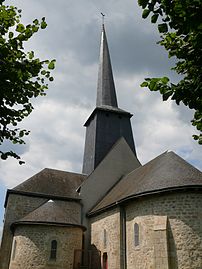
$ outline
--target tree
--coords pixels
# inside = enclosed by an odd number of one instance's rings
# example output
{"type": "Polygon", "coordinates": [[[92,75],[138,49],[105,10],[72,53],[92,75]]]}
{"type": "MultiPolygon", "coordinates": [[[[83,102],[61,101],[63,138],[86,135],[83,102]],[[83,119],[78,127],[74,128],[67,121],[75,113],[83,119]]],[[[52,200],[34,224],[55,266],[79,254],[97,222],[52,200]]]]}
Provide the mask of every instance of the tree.
{"type": "MultiPolygon", "coordinates": [[[[49,69],[54,69],[55,60],[44,60],[42,61],[38,58],[36,58],[33,51],[26,53],[24,49],[24,43],[30,39],[39,29],[45,29],[47,25],[44,17],[40,21],[36,19],[30,24],[25,26],[21,23],[21,10],[20,10],[13,6],[7,6],[3,4],[4,0],[0,0],[0,145],[2,145],[5,140],[10,141],[14,144],[24,144],[24,136],[28,135],[30,131],[18,127],[18,123],[20,122],[32,112],[33,108],[31,102],[32,98],[45,95],[45,90],[48,88],[47,81],[53,81],[53,77],[51,77],[49,69]]],[[[10,156],[18,159],[20,164],[25,163],[21,160],[20,156],[11,150],[6,152],[0,149],[0,153],[1,159],[5,160],[10,156]]]]}
{"type": "Polygon", "coordinates": [[[202,15],[202,0],[138,0],[139,5],[143,8],[142,18],[147,18],[151,13],[151,23],[156,23],[159,19],[158,29],[161,35],[161,39],[158,43],[163,46],[168,52],[169,57],[176,57],[177,60],[175,66],[171,69],[175,70],[178,74],[183,75],[183,78],[176,84],[170,82],[169,78],[165,77],[159,78],[146,78],[144,82],[140,85],[143,87],[147,87],[152,91],[159,91],[162,95],[164,101],[170,98],[175,101],[178,105],[182,102],[191,109],[195,110],[194,116],[192,123],[200,133],[197,135],[193,135],[193,139],[198,140],[198,144],[202,144],[202,64],[202,15]]]}

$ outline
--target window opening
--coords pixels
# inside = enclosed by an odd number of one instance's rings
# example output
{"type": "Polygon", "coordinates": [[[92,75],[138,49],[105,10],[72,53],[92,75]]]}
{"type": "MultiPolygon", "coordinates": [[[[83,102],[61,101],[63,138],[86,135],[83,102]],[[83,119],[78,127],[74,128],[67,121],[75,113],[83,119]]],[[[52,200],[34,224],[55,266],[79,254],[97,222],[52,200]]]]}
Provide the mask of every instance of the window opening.
{"type": "Polygon", "coordinates": [[[57,254],[57,241],[56,240],[52,240],[51,243],[50,259],[51,260],[56,260],[57,254]]]}
{"type": "Polygon", "coordinates": [[[104,230],[103,238],[104,244],[104,248],[106,248],[107,244],[107,232],[105,228],[104,230]]]}
{"type": "Polygon", "coordinates": [[[16,255],[16,251],[17,243],[15,239],[14,241],[12,255],[12,260],[14,260],[16,255]]]}
{"type": "Polygon", "coordinates": [[[108,269],[108,257],[107,252],[104,252],[103,255],[103,269],[108,269]]]}
{"type": "Polygon", "coordinates": [[[135,246],[139,246],[140,242],[139,233],[139,226],[136,222],[134,225],[134,244],[135,246]]]}

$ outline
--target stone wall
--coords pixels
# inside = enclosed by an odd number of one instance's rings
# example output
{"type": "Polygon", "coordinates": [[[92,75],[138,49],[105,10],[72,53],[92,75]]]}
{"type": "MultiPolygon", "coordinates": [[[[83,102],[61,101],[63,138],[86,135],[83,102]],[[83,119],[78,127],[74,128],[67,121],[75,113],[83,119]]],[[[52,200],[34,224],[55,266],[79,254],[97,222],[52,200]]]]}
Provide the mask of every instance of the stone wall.
{"type": "Polygon", "coordinates": [[[47,201],[47,199],[45,198],[32,197],[14,194],[9,194],[7,205],[5,212],[4,221],[4,225],[2,239],[0,253],[0,268],[3,269],[8,269],[11,251],[13,237],[12,233],[10,229],[10,225],[17,220],[18,220],[25,216],[32,211],[47,201]]]}
{"type": "Polygon", "coordinates": [[[170,269],[202,269],[202,194],[195,192],[182,192],[180,193],[174,193],[152,196],[132,201],[126,206],[126,221],[127,261],[127,269],[154,269],[158,268],[163,269],[167,269],[169,264],[170,269]],[[165,243],[166,239],[165,232],[159,231],[159,235],[157,235],[156,218],[160,219],[165,217],[166,215],[168,219],[167,226],[167,248],[165,243]],[[139,246],[134,246],[134,224],[138,222],[140,235],[140,242],[139,246]],[[168,263],[166,264],[164,259],[160,259],[166,256],[166,252],[168,252],[168,263]],[[160,260],[163,263],[156,268],[156,261],[159,265],[160,260]]]}
{"type": "MultiPolygon", "coordinates": [[[[13,237],[10,227],[12,223],[19,220],[37,208],[41,205],[48,201],[47,198],[36,197],[28,196],[17,194],[9,194],[7,205],[5,213],[4,227],[3,231],[2,242],[0,252],[0,269],[8,269],[10,260],[13,237]]],[[[66,211],[66,216],[65,220],[67,224],[69,222],[72,224],[81,224],[81,219],[80,204],[73,201],[57,201],[58,206],[62,208],[65,213],[66,211]]]]}
{"type": "Polygon", "coordinates": [[[44,268],[49,269],[49,268],[60,269],[73,269],[74,254],[74,250],[82,248],[82,229],[78,227],[59,227],[53,226],[31,225],[21,225],[16,228],[15,234],[13,239],[16,243],[15,258],[11,260],[9,269],[40,269],[44,268]],[[51,241],[56,239],[57,243],[57,253],[56,260],[50,260],[51,241]]]}
{"type": "Polygon", "coordinates": [[[110,269],[120,269],[120,213],[118,209],[114,209],[116,210],[110,210],[97,216],[92,218],[91,221],[91,243],[94,247],[100,251],[101,251],[101,263],[103,263],[103,253],[107,253],[108,267],[110,269]]]}

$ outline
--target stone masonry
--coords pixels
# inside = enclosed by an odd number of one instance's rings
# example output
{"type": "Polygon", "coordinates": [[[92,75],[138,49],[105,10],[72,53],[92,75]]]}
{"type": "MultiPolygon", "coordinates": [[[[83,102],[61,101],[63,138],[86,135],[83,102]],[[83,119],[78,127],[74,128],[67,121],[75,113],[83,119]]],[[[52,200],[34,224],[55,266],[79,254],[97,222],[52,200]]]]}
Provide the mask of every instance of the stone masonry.
{"type": "Polygon", "coordinates": [[[107,253],[108,259],[108,268],[111,269],[120,269],[120,213],[118,209],[114,209],[116,210],[110,210],[91,219],[91,244],[95,246],[100,252],[101,250],[101,260],[103,263],[103,253],[107,253]],[[106,238],[103,237],[106,236],[106,238]],[[106,233],[105,235],[103,234],[106,233]]]}
{"type": "Polygon", "coordinates": [[[11,224],[16,221],[22,218],[35,209],[47,201],[47,198],[32,197],[14,194],[10,194],[8,198],[6,210],[4,219],[5,219],[3,232],[2,239],[2,243],[0,251],[0,259],[1,269],[8,269],[10,259],[12,243],[13,239],[13,235],[10,228],[11,224]]]}
{"type": "Polygon", "coordinates": [[[165,230],[162,229],[159,235],[156,235],[157,230],[155,224],[156,216],[161,217],[166,215],[168,219],[167,231],[168,261],[170,269],[202,269],[202,220],[202,194],[195,192],[179,193],[173,193],[158,195],[140,199],[130,203],[126,208],[126,231],[127,251],[127,268],[130,269],[168,269],[165,259],[160,258],[165,257],[166,253],[165,238],[165,230]],[[140,245],[137,247],[134,246],[133,228],[136,221],[140,227],[140,245]],[[155,251],[155,247],[159,240],[164,246],[164,253],[155,251]],[[156,262],[160,263],[161,259],[163,264],[156,266],[156,262]]]}
{"type": "Polygon", "coordinates": [[[82,248],[82,229],[78,227],[58,227],[54,226],[32,225],[21,225],[16,228],[14,239],[16,242],[16,249],[15,258],[11,261],[9,269],[41,269],[43,268],[48,269],[52,268],[57,269],[63,268],[68,269],[73,269],[74,254],[74,250],[82,248]],[[58,243],[57,250],[57,257],[55,261],[50,260],[51,241],[56,239],[58,243]]]}

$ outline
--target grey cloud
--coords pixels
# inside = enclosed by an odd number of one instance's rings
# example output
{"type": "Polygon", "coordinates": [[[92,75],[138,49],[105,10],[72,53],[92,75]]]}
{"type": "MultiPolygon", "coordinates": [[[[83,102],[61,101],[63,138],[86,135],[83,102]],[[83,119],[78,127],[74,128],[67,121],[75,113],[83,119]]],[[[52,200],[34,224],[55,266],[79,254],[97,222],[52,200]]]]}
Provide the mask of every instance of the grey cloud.
{"type": "MultiPolygon", "coordinates": [[[[8,151],[12,151],[18,154],[19,155],[21,155],[29,151],[29,143],[23,144],[14,144],[9,141],[10,140],[5,140],[1,146],[0,145],[0,150],[4,152],[8,151]]],[[[26,137],[24,140],[26,141],[26,137]]]]}
{"type": "MultiPolygon", "coordinates": [[[[30,148],[22,154],[27,160],[28,167],[24,173],[31,175],[29,171],[36,171],[42,169],[42,165],[48,166],[57,165],[62,169],[67,170],[66,163],[70,162],[70,166],[78,172],[81,167],[85,134],[83,124],[94,107],[96,90],[101,22],[100,11],[106,13],[106,28],[120,107],[135,114],[132,120],[136,143],[139,153],[144,161],[158,154],[168,146],[181,152],[184,145],[187,149],[182,153],[189,160],[198,159],[199,150],[195,145],[188,133],[183,133],[183,142],[177,146],[180,141],[178,132],[182,131],[181,125],[185,125],[183,130],[190,130],[185,122],[190,120],[190,113],[179,107],[163,107],[160,113],[157,105],[161,103],[161,97],[156,93],[152,93],[138,86],[146,76],[160,76],[168,74],[172,79],[177,80],[176,76],[169,70],[173,62],[169,62],[165,51],[155,43],[159,38],[154,26],[151,25],[149,21],[141,19],[141,10],[133,0],[110,0],[106,1],[94,0],[85,1],[81,0],[75,1],[60,0],[56,5],[55,1],[45,0],[26,1],[20,0],[14,3],[23,9],[24,22],[29,22],[31,18],[41,17],[45,16],[48,23],[48,28],[36,35],[26,48],[35,50],[41,58],[57,58],[56,69],[53,73],[55,80],[50,86],[47,96],[34,101],[36,109],[26,122],[32,131],[29,142],[30,148]],[[159,133],[148,135],[148,127],[152,131],[151,121],[154,125],[156,117],[159,122],[159,133]],[[164,127],[168,124],[178,124],[180,128],[172,128],[170,136],[166,137],[164,127]],[[51,106],[53,110],[60,111],[50,118],[46,117],[51,106]],[[73,143],[73,136],[79,135],[77,143],[73,143]],[[75,114],[65,110],[75,108],[75,114]],[[84,114],[77,116],[79,109],[84,114]],[[42,104],[49,104],[48,108],[42,104]],[[43,158],[39,155],[45,153],[43,158]],[[193,148],[192,153],[189,148],[193,148]]],[[[4,170],[5,178],[10,178],[12,173],[6,166],[4,170]]],[[[9,166],[17,173],[18,169],[13,163],[9,166]]]]}

